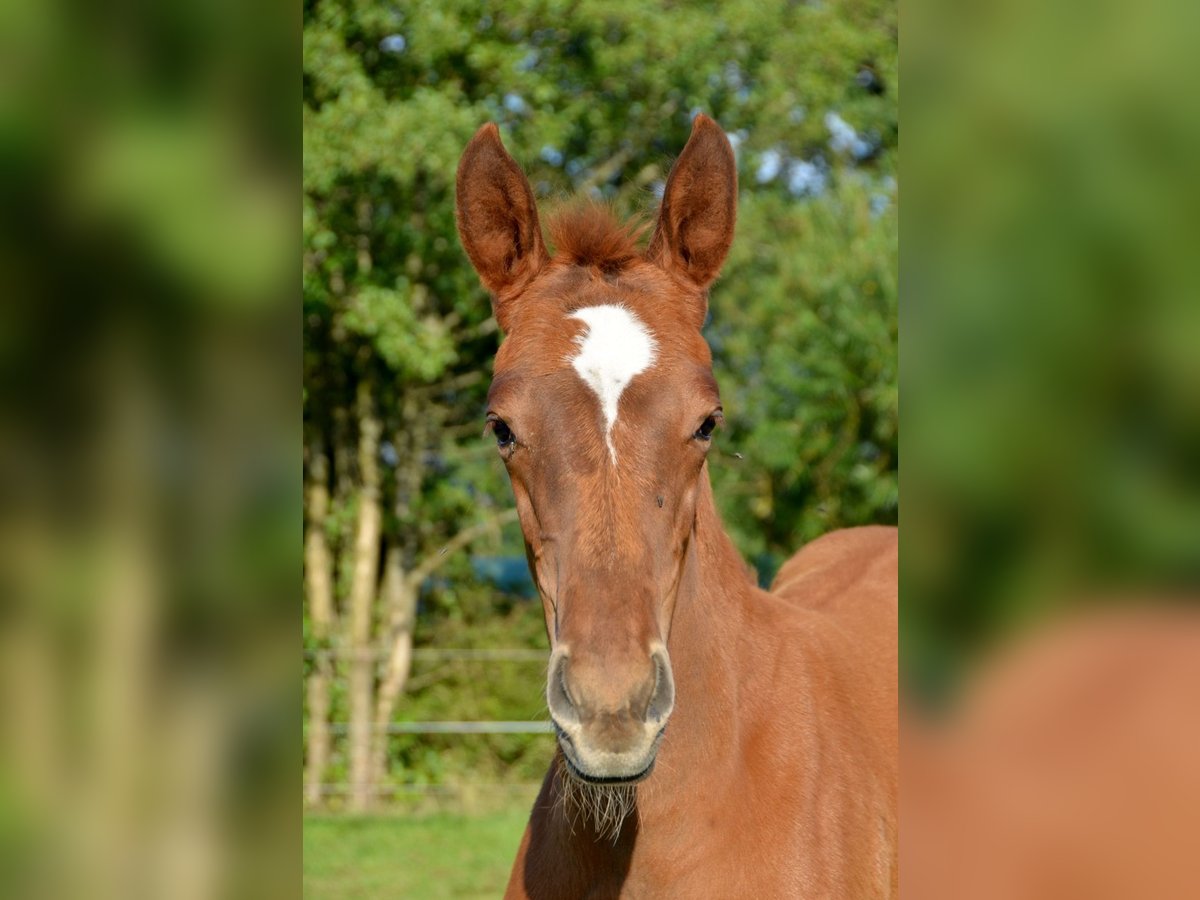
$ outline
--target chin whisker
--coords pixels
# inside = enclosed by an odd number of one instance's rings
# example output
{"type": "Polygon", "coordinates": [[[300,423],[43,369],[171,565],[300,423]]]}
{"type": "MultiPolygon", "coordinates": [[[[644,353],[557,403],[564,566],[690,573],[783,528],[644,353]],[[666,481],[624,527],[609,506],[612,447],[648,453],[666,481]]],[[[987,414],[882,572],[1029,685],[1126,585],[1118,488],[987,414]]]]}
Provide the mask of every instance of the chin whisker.
{"type": "Polygon", "coordinates": [[[559,755],[556,759],[555,776],[557,787],[557,801],[574,834],[574,825],[580,821],[594,829],[598,837],[616,842],[626,820],[636,812],[637,784],[617,784],[613,785],[593,784],[582,781],[571,774],[564,760],[559,755]]]}

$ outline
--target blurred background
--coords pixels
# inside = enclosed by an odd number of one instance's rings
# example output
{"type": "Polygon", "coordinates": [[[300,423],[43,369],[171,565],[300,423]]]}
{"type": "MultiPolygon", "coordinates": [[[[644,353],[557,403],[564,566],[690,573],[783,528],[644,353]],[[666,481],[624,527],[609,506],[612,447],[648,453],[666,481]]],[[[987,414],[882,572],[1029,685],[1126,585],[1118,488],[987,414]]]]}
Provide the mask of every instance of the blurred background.
{"type": "Polygon", "coordinates": [[[319,1],[304,5],[305,884],[311,896],[496,896],[501,892],[535,792],[554,750],[543,695],[546,637],[503,467],[482,431],[492,358],[500,340],[487,297],[460,247],[454,224],[454,175],[460,152],[481,123],[494,121],[545,208],[579,195],[607,201],[623,216],[649,218],[697,111],[714,116],[735,146],[741,186],[737,235],[706,324],[727,420],[711,459],[715,491],[727,526],[765,585],[797,546],[837,526],[897,521],[897,108],[896,7],[889,2],[654,4],[638,2],[387,3],[319,1]]]}
{"type": "Polygon", "coordinates": [[[297,114],[300,18],[274,3],[65,4],[0,2],[0,892],[4,897],[293,897],[300,891],[296,745],[301,707],[296,685],[301,577],[300,324],[295,306],[301,138],[297,114]]]}
{"type": "Polygon", "coordinates": [[[954,12],[936,1],[914,5],[912,37],[905,45],[905,73],[915,100],[905,108],[910,166],[918,181],[906,213],[903,270],[907,294],[903,330],[907,466],[902,618],[905,668],[924,699],[934,703],[953,690],[954,673],[991,643],[1013,635],[1075,598],[1142,593],[1192,594],[1200,578],[1200,301],[1197,291],[1200,181],[1195,177],[1200,118],[1175,104],[1175,87],[1194,67],[1181,46],[1198,34],[1200,11],[1164,0],[1132,15],[1131,4],[1114,4],[1080,17],[1074,9],[1034,16],[1029,4],[1009,0],[987,16],[954,12]]]}
{"type": "Polygon", "coordinates": [[[902,715],[902,893],[923,898],[1200,897],[1195,837],[1200,831],[1200,621],[1200,253],[1200,117],[1179,89],[1196,81],[1200,7],[1170,0],[1082,5],[1005,0],[985,7],[926,0],[906,4],[903,61],[906,91],[902,357],[905,406],[904,526],[901,541],[901,665],[906,697],[902,715]]]}

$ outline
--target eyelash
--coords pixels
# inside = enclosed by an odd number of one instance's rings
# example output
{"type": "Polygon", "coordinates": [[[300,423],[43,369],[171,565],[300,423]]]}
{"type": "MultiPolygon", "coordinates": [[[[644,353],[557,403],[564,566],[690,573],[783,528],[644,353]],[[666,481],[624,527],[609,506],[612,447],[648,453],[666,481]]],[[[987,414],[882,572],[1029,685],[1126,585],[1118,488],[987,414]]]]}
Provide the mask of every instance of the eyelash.
{"type": "Polygon", "coordinates": [[[485,432],[489,431],[495,436],[498,448],[505,450],[515,445],[516,441],[515,436],[506,422],[493,414],[488,416],[485,432]]]}
{"type": "Polygon", "coordinates": [[[700,426],[694,434],[695,439],[705,441],[710,441],[714,432],[718,425],[723,419],[723,413],[718,410],[711,414],[702,422],[700,426]]]}

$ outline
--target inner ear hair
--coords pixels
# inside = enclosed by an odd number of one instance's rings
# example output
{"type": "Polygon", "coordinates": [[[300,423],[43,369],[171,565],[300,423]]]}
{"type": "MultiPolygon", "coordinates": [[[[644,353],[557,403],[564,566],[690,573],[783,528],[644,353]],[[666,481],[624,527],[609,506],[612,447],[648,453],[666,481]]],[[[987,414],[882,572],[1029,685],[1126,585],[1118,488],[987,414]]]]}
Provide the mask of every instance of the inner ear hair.
{"type": "Polygon", "coordinates": [[[689,141],[672,169],[666,185],[655,231],[647,251],[647,257],[665,269],[680,274],[702,290],[707,288],[718,275],[732,243],[736,219],[737,185],[736,163],[732,148],[723,130],[710,118],[702,114],[696,117],[689,141]]]}
{"type": "Polygon", "coordinates": [[[512,301],[549,260],[542,236],[535,199],[527,178],[501,142],[497,125],[490,123],[481,127],[465,149],[458,167],[456,185],[456,218],[461,241],[484,286],[492,293],[494,311],[501,328],[507,330],[512,318],[512,301]]]}

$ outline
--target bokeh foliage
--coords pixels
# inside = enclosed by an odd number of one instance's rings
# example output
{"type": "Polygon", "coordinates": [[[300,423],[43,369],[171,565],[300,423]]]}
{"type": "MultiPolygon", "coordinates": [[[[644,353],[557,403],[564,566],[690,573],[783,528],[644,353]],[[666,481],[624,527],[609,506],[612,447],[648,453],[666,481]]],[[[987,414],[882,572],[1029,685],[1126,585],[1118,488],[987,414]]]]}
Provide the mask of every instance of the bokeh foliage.
{"type": "MultiPolygon", "coordinates": [[[[512,504],[501,466],[479,434],[489,364],[500,339],[485,295],[459,246],[454,226],[454,172],[460,150],[482,122],[495,121],[545,206],[579,194],[607,200],[622,214],[647,217],[698,110],[716,117],[736,146],[741,186],[737,238],[723,277],[713,289],[708,327],[727,419],[711,469],[728,529],[765,580],[798,545],[838,526],[897,520],[897,81],[897,7],[886,0],[837,0],[822,4],[743,2],[668,4],[633,2],[418,2],[401,5],[325,0],[304,4],[304,269],[306,430],[334,448],[353,434],[344,419],[360,384],[368,384],[384,422],[385,532],[413,561],[483,514],[512,504]]],[[[497,597],[464,566],[424,590],[419,640],[470,642],[469,634],[432,624],[447,616],[446,595],[497,597]]],[[[452,694],[432,705],[428,696],[411,698],[403,716],[452,718],[471,705],[452,694]]],[[[334,547],[351,539],[352,491],[326,523],[334,547]]],[[[520,533],[511,525],[489,552],[521,555],[520,533]]],[[[510,615],[538,620],[536,604],[518,604],[510,615]]],[[[487,710],[498,718],[530,715],[515,708],[487,710]]]]}
{"type": "Polygon", "coordinates": [[[1200,303],[1196,303],[1199,181],[1193,177],[1200,120],[1175,102],[1200,22],[1200,9],[1168,0],[1132,10],[1121,4],[1094,9],[1082,30],[1075,9],[1013,0],[988,13],[940,2],[915,5],[906,30],[906,77],[918,100],[904,108],[910,131],[904,274],[910,292],[904,328],[906,415],[906,534],[901,561],[901,662],[911,686],[929,701],[947,702],[960,673],[1013,637],[1090,603],[1196,595],[1200,577],[1200,409],[1200,303]]]}

